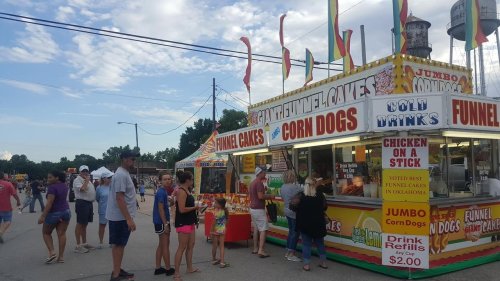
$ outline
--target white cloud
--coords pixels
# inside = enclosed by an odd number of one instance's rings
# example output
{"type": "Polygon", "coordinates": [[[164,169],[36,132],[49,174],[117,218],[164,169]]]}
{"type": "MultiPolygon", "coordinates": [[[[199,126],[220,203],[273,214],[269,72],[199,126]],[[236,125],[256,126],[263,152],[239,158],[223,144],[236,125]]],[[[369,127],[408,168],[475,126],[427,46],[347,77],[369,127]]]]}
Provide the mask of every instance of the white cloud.
{"type": "Polygon", "coordinates": [[[75,15],[75,12],[73,8],[68,6],[60,6],[57,11],[56,20],[58,21],[65,22],[69,22],[70,18],[75,15]]]}
{"type": "Polygon", "coordinates": [[[46,31],[43,27],[26,23],[25,32],[21,33],[19,37],[16,41],[16,46],[12,47],[0,46],[0,62],[4,61],[26,63],[47,63],[52,61],[56,57],[59,52],[59,46],[52,38],[51,34],[46,31]]]}
{"type": "Polygon", "coordinates": [[[10,160],[12,158],[13,154],[11,152],[7,151],[0,151],[0,160],[10,160]]]}
{"type": "Polygon", "coordinates": [[[57,114],[62,115],[74,116],[89,117],[108,117],[111,115],[107,114],[91,113],[82,113],[66,112],[62,112],[57,114]]]}
{"type": "Polygon", "coordinates": [[[156,107],[154,108],[130,111],[134,115],[143,118],[145,118],[147,122],[158,124],[163,124],[170,123],[177,124],[182,123],[192,116],[193,113],[186,111],[173,109],[164,107],[156,107]]]}
{"type": "Polygon", "coordinates": [[[32,83],[15,80],[4,79],[0,79],[0,83],[13,87],[31,92],[37,94],[41,95],[45,95],[48,94],[47,91],[46,87],[39,84],[32,83]]]}
{"type": "Polygon", "coordinates": [[[40,120],[35,120],[19,116],[12,116],[0,115],[0,124],[10,125],[14,126],[29,126],[45,128],[62,129],[81,129],[82,127],[74,124],[61,122],[44,121],[40,120]]]}

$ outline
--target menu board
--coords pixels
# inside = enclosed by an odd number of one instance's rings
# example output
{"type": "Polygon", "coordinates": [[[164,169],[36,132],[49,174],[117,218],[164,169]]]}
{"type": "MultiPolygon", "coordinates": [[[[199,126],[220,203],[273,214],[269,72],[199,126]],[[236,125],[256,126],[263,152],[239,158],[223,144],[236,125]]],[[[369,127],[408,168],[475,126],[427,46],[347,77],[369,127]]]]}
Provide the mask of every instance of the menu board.
{"type": "Polygon", "coordinates": [[[272,171],[275,172],[282,171],[286,171],[287,169],[287,164],[286,159],[284,155],[286,155],[286,152],[279,150],[281,151],[274,151],[272,154],[272,171]]]}

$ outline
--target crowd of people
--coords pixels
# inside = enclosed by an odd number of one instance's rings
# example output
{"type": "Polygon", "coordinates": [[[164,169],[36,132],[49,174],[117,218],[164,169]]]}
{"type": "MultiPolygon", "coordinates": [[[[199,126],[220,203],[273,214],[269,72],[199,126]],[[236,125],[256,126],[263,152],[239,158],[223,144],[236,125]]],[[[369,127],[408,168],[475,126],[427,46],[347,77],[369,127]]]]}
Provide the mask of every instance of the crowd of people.
{"type": "MultiPolygon", "coordinates": [[[[73,252],[84,254],[96,248],[87,242],[87,227],[94,217],[93,202],[97,200],[99,225],[99,248],[103,248],[105,229],[109,225],[109,244],[112,249],[112,272],[110,277],[112,281],[134,279],[134,274],[126,271],[121,267],[127,242],[132,232],[136,230],[135,218],[137,210],[136,187],[129,172],[133,168],[135,160],[139,155],[127,150],[120,155],[121,164],[113,174],[111,171],[102,173],[98,182],[94,184],[91,179],[88,166],[82,165],[79,169],[79,174],[74,180],[71,187],[66,186],[64,172],[54,171],[48,174],[45,205],[41,195],[42,187],[40,183],[33,183],[26,190],[26,197],[31,197],[30,205],[38,199],[43,210],[37,222],[42,225],[43,240],[49,253],[44,263],[64,263],[64,255],[66,244],[66,232],[72,216],[68,202],[69,187],[73,189],[75,196],[75,208],[76,220],[75,235],[76,245],[73,252]],[[59,246],[56,252],[52,235],[55,228],[59,246]]],[[[193,175],[189,172],[180,171],[176,172],[177,186],[175,186],[174,176],[166,172],[160,173],[155,194],[152,214],[154,230],[159,237],[155,255],[155,275],[173,275],[175,281],[181,280],[180,267],[184,255],[188,273],[200,272],[193,265],[193,254],[195,243],[195,230],[198,223],[197,213],[200,207],[196,202],[192,192],[193,184],[193,175]],[[175,252],[172,266],[170,251],[170,236],[172,224],[178,236],[178,247],[175,252]]],[[[327,269],[324,241],[326,234],[325,218],[326,200],[323,194],[317,190],[316,180],[308,177],[303,188],[297,185],[294,170],[283,173],[284,184],[281,189],[289,229],[285,256],[287,260],[296,262],[303,261],[303,271],[311,271],[310,260],[312,243],[316,245],[321,261],[318,267],[327,269]],[[302,240],[302,259],[297,256],[297,244],[300,236],[302,240]]],[[[264,250],[266,233],[269,228],[265,201],[274,199],[274,195],[267,194],[263,182],[266,177],[266,170],[257,167],[255,171],[256,179],[251,183],[249,191],[250,201],[250,213],[254,230],[253,237],[253,253],[262,259],[271,256],[264,250]]],[[[214,203],[214,211],[215,221],[211,228],[212,248],[212,264],[224,268],[230,266],[225,258],[224,241],[229,215],[224,198],[218,198],[214,203]]],[[[0,180],[0,243],[4,243],[3,236],[12,222],[12,209],[9,197],[14,197],[21,212],[23,207],[14,187],[9,181],[0,180]]],[[[138,187],[143,199],[144,188],[138,187]]]]}

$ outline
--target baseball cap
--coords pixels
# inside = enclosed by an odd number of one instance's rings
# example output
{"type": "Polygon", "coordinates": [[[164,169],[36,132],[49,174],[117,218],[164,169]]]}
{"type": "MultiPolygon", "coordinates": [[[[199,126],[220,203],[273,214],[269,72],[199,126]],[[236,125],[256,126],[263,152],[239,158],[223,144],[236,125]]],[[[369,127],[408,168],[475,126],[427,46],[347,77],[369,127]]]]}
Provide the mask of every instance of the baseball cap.
{"type": "Polygon", "coordinates": [[[79,168],[79,172],[81,172],[85,170],[90,171],[88,166],[86,165],[81,165],[79,168]]]}
{"type": "Polygon", "coordinates": [[[101,179],[104,178],[108,178],[113,176],[114,174],[114,173],[110,171],[106,171],[101,174],[101,179]]]}
{"type": "Polygon", "coordinates": [[[263,172],[265,171],[261,168],[260,167],[256,167],[255,172],[255,176],[259,175],[262,171],[263,172]]]}
{"type": "Polygon", "coordinates": [[[120,159],[130,158],[133,157],[138,157],[141,155],[138,153],[136,153],[132,151],[123,151],[120,155],[120,159]]]}

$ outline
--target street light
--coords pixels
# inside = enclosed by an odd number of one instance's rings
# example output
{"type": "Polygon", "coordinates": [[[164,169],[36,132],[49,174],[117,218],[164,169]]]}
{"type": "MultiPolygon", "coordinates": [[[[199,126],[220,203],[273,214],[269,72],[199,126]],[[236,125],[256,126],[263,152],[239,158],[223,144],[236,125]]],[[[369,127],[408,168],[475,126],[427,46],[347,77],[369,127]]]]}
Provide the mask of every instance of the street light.
{"type": "MultiPolygon", "coordinates": [[[[120,121],[116,123],[119,124],[124,124],[133,125],[135,126],[136,144],[137,149],[139,150],[138,139],[138,129],[137,131],[138,124],[136,123],[122,122],[120,121]]],[[[139,184],[139,166],[137,162],[136,163],[136,174],[137,184],[139,184]]]]}

